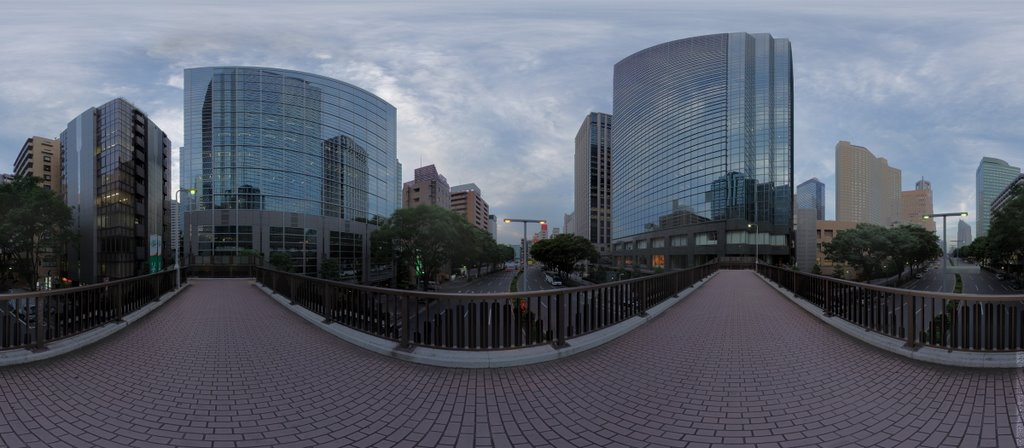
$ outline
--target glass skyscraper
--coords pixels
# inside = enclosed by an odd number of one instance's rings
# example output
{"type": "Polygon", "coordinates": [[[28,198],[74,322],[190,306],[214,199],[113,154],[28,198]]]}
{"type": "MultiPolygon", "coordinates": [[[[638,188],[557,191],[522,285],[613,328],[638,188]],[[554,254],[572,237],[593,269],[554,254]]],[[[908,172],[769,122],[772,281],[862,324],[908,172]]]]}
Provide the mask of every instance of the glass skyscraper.
{"type": "Polygon", "coordinates": [[[812,178],[797,186],[796,201],[796,209],[812,209],[816,210],[816,220],[825,220],[825,185],[816,178],[812,178]]]}
{"type": "Polygon", "coordinates": [[[753,256],[757,251],[765,261],[789,260],[793,206],[793,93],[791,48],[788,39],[777,39],[768,34],[729,33],[695,37],[664,43],[632,54],[614,65],[613,114],[616,120],[612,148],[612,220],[613,254],[617,264],[645,268],[680,268],[726,256],[753,256]]]}
{"type": "Polygon", "coordinates": [[[343,278],[371,283],[382,270],[368,266],[368,236],[382,220],[390,216],[400,203],[400,170],[396,155],[396,108],[379,97],[352,85],[322,76],[289,70],[251,67],[206,67],[185,70],[185,142],[181,157],[181,188],[196,188],[196,194],[187,201],[185,214],[186,252],[192,263],[218,263],[218,257],[257,253],[267,258],[273,251],[290,253],[296,272],[316,274],[323,259],[339,259],[343,278]]]}
{"type": "Polygon", "coordinates": [[[1009,165],[1006,161],[997,158],[983,157],[976,171],[976,237],[987,236],[988,231],[991,223],[992,213],[991,207],[994,200],[1009,185],[1014,182],[1022,170],[1018,167],[1009,165]]]}

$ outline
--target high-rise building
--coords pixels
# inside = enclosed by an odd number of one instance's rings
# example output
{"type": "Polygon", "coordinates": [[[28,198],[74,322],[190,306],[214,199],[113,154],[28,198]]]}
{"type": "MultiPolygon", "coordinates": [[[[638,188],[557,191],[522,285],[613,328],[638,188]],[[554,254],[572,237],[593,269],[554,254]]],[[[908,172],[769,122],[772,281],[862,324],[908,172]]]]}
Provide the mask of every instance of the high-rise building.
{"type": "Polygon", "coordinates": [[[5,174],[0,174],[0,185],[7,184],[13,182],[15,175],[11,174],[5,174]]]}
{"type": "Polygon", "coordinates": [[[993,217],[1009,201],[1024,188],[1024,174],[1021,174],[1012,182],[1008,186],[1004,188],[1002,192],[993,199],[990,209],[993,217]]]}
{"type": "Polygon", "coordinates": [[[447,209],[451,209],[451,192],[445,176],[439,174],[435,166],[431,164],[414,170],[414,180],[404,183],[402,190],[402,208],[409,208],[421,205],[434,205],[447,209]]]}
{"type": "Polygon", "coordinates": [[[933,214],[933,197],[930,183],[923,178],[915,183],[915,189],[901,192],[900,199],[900,220],[902,223],[919,225],[932,232],[936,230],[934,219],[923,219],[924,216],[933,214]]]}
{"type": "Polygon", "coordinates": [[[997,196],[1021,174],[1021,169],[999,159],[988,157],[983,157],[976,171],[976,237],[987,236],[992,216],[992,205],[997,196]]]}
{"type": "Polygon", "coordinates": [[[192,264],[217,263],[234,255],[259,254],[266,259],[275,251],[290,255],[296,273],[317,274],[324,259],[338,260],[341,279],[380,284],[391,280],[390,265],[370,266],[368,235],[398,208],[401,182],[396,152],[396,108],[364,89],[335,79],[297,71],[254,67],[205,67],[185,70],[185,143],[181,161],[181,187],[198,189],[185,213],[184,228],[187,259],[192,264]]]}
{"type": "Polygon", "coordinates": [[[170,212],[167,207],[170,190],[170,142],[167,136],[146,114],[124,99],[119,98],[94,108],[90,108],[69,123],[60,136],[61,154],[61,186],[66,204],[74,208],[74,218],[79,240],[68,252],[68,273],[71,278],[89,283],[110,279],[125,278],[145,274],[159,269],[170,260],[170,212]]]}
{"type": "Polygon", "coordinates": [[[789,259],[793,213],[793,85],[791,48],[788,39],[777,39],[768,34],[729,33],[695,37],[664,43],[633,54],[615,64],[613,106],[615,129],[612,140],[612,251],[616,264],[646,268],[682,268],[725,256],[755,256],[771,262],[789,259]]]}
{"type": "Polygon", "coordinates": [[[867,148],[850,144],[846,141],[839,141],[835,147],[836,163],[836,220],[847,222],[876,224],[887,227],[900,221],[901,170],[888,166],[887,159],[877,158],[867,148]]]}
{"type": "Polygon", "coordinates": [[[489,206],[482,196],[481,190],[476,184],[470,183],[451,187],[450,202],[452,211],[464,216],[471,225],[484,231],[489,233],[490,223],[490,213],[489,206]]]}
{"type": "Polygon", "coordinates": [[[970,225],[966,222],[962,220],[958,220],[957,241],[957,247],[963,247],[969,245],[973,242],[972,229],[970,225]]]}
{"type": "Polygon", "coordinates": [[[575,139],[574,168],[575,174],[574,197],[574,209],[573,214],[575,227],[571,231],[566,226],[566,231],[586,238],[592,242],[600,254],[607,254],[610,249],[611,237],[611,156],[612,134],[612,116],[606,113],[592,112],[585,117],[575,139]]]}
{"type": "Polygon", "coordinates": [[[561,229],[558,227],[553,227],[551,233],[550,237],[553,238],[561,234],[561,229]]]}
{"type": "Polygon", "coordinates": [[[825,184],[816,178],[811,178],[797,186],[796,201],[796,209],[814,209],[816,212],[816,220],[824,220],[825,216],[825,184]]]}
{"type": "Polygon", "coordinates": [[[574,213],[572,212],[564,215],[563,220],[563,229],[565,229],[565,232],[569,234],[575,234],[575,226],[574,213]]]}
{"type": "Polygon", "coordinates": [[[488,232],[496,242],[497,240],[497,220],[496,215],[492,214],[488,216],[488,232]]]}
{"type": "Polygon", "coordinates": [[[42,179],[41,187],[54,191],[58,196],[62,196],[60,175],[61,171],[61,148],[58,140],[35,136],[27,139],[20,151],[15,161],[13,175],[18,176],[33,176],[42,179]]]}

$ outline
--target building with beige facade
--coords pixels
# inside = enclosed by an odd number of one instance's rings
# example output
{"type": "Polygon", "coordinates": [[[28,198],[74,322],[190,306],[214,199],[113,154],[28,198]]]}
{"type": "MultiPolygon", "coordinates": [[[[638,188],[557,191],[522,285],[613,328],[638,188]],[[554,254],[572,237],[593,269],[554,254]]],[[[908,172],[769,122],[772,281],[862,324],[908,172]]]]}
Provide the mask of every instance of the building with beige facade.
{"type": "Polygon", "coordinates": [[[414,170],[414,180],[404,183],[402,197],[402,208],[409,208],[421,205],[434,205],[447,209],[451,209],[451,193],[450,188],[445,177],[439,174],[435,166],[431,164],[414,170]]]}
{"type": "MultiPolygon", "coordinates": [[[[816,249],[815,262],[821,269],[823,275],[833,275],[836,268],[836,264],[825,256],[824,251],[824,244],[829,243],[842,231],[852,229],[856,227],[858,223],[849,221],[829,220],[818,220],[816,224],[816,249]]],[[[850,277],[847,274],[846,278],[850,277]]]]}
{"type": "Polygon", "coordinates": [[[836,221],[859,223],[868,223],[885,226],[889,226],[900,221],[901,170],[889,166],[885,158],[875,157],[867,148],[850,144],[846,141],[839,141],[835,147],[836,161],[836,221]]]}
{"type": "Polygon", "coordinates": [[[934,219],[924,219],[923,216],[933,214],[933,197],[930,183],[922,178],[915,185],[915,189],[901,192],[900,199],[900,222],[908,224],[917,224],[932,232],[936,231],[936,225],[934,219]]]}
{"type": "Polygon", "coordinates": [[[42,179],[41,187],[54,191],[59,197],[61,193],[61,150],[59,140],[35,136],[26,140],[15,161],[13,175],[18,176],[34,176],[42,179]]]}
{"type": "Polygon", "coordinates": [[[490,233],[490,215],[489,206],[482,196],[481,190],[476,184],[470,183],[451,187],[450,202],[450,209],[455,212],[465,217],[469,224],[486,232],[490,233]]]}

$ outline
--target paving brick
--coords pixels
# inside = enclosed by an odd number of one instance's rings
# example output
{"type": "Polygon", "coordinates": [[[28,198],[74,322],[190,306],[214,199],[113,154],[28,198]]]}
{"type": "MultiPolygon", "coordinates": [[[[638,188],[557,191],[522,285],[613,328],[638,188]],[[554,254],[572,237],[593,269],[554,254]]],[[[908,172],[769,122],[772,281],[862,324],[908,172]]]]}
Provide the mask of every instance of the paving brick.
{"type": "Polygon", "coordinates": [[[566,359],[517,368],[473,370],[430,367],[400,361],[356,348],[306,323],[241,280],[201,280],[156,312],[110,338],[70,354],[37,363],[0,369],[0,445],[126,446],[440,446],[697,446],[717,444],[772,446],[1011,446],[1024,440],[1017,395],[1024,391],[1023,371],[959,369],[921,363],[880,351],[835,331],[784,299],[749,271],[723,271],[691,296],[645,326],[610,343],[566,359]]]}

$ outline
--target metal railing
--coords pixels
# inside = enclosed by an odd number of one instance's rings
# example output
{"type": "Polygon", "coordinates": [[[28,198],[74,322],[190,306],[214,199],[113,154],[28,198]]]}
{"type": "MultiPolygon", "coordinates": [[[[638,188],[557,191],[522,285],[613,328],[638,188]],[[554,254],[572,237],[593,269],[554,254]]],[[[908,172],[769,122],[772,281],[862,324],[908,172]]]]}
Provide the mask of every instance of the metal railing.
{"type": "Polygon", "coordinates": [[[949,350],[978,351],[1024,351],[1024,295],[994,295],[960,294],[912,290],[879,286],[805,273],[762,264],[756,270],[770,280],[824,311],[827,316],[836,316],[867,330],[905,341],[907,347],[930,346],[949,350]]]}
{"type": "Polygon", "coordinates": [[[386,289],[325,280],[258,267],[254,268],[257,281],[277,293],[323,317],[325,322],[335,322],[372,335],[395,341],[405,348],[420,346],[449,349],[478,350],[506,349],[548,344],[563,347],[568,339],[596,331],[638,315],[644,315],[648,309],[701,280],[717,269],[714,264],[607,284],[553,290],[486,294],[458,294],[386,289]]]}
{"type": "Polygon", "coordinates": [[[21,348],[44,350],[49,342],[73,336],[113,322],[123,321],[123,317],[154,301],[174,288],[174,270],[167,270],[158,273],[126,279],[85,286],[52,290],[0,295],[0,350],[21,348]]]}

